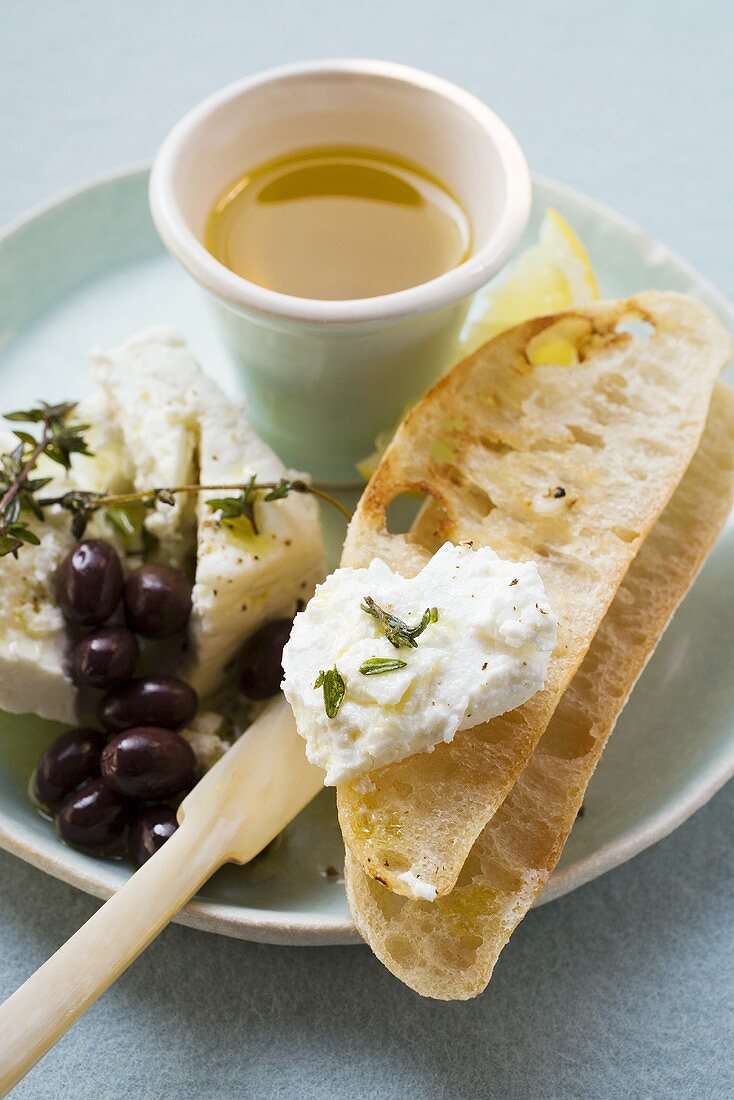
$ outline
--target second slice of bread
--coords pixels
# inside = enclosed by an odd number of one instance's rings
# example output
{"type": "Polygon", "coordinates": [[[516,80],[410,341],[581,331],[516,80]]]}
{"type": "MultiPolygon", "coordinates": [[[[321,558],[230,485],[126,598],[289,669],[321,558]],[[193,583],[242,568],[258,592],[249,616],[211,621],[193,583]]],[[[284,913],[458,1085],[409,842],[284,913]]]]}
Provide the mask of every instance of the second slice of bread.
{"type": "Polygon", "coordinates": [[[544,731],[561,696],[577,670],[628,567],[677,486],[698,445],[716,378],[730,354],[730,337],[711,310],[683,295],[652,292],[526,323],[493,340],[455,368],[430,391],[405,420],[363,496],[347,537],[342,564],[364,567],[377,555],[403,575],[414,575],[444,540],[490,546],[505,559],[537,561],[552,607],[559,619],[558,644],[550,664],[546,687],[523,706],[488,723],[457,734],[453,742],[373,772],[338,791],[339,818],[346,845],[366,873],[400,894],[410,892],[401,874],[409,870],[440,896],[450,891],[477,836],[499,808],[544,731]],[[407,491],[423,492],[431,502],[413,534],[390,534],[385,513],[392,499],[407,491]],[[562,367],[551,360],[560,343],[575,364],[562,367]]]}
{"type": "Polygon", "coordinates": [[[421,994],[443,999],[466,999],[485,988],[502,948],[548,880],[577,817],[587,785],[621,709],[676,606],[698,572],[731,509],[734,492],[734,392],[718,384],[702,442],[681,483],[628,572],[580,668],[563,697],[535,751],[503,805],[478,838],[451,893],[433,903],[409,901],[393,894],[363,872],[353,855],[347,857],[346,880],[351,912],[362,935],[389,970],[421,994]]]}

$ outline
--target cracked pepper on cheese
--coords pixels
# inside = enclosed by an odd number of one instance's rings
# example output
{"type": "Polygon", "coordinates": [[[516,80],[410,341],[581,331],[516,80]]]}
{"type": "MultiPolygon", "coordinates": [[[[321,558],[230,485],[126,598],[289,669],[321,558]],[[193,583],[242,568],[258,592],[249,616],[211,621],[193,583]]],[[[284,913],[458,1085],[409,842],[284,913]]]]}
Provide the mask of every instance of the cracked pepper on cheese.
{"type": "Polygon", "coordinates": [[[293,709],[299,733],[305,738],[308,758],[326,771],[326,785],[336,785],[370,770],[451,741],[458,730],[467,729],[517,707],[543,687],[557,629],[536,564],[503,561],[490,549],[444,544],[416,577],[407,579],[393,572],[383,561],[375,558],[367,568],[339,568],[319,587],[305,610],[297,616],[283,656],[285,694],[293,709]],[[395,618],[408,627],[406,632],[389,637],[395,618]]]}

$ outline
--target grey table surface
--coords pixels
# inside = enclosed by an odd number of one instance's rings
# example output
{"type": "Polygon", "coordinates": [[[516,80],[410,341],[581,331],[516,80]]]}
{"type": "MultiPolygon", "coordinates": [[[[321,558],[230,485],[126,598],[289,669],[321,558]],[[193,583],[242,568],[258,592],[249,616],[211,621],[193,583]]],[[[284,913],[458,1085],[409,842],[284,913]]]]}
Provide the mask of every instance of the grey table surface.
{"type": "MultiPolygon", "coordinates": [[[[600,1098],[728,1097],[734,1094],[734,791],[732,784],[672,836],[619,870],[529,916],[502,957],[489,992],[472,1003],[447,1005],[422,1000],[394,980],[363,947],[299,949],[251,945],[172,926],[16,1089],[18,1098],[290,1098],[600,1098]]],[[[208,0],[32,0],[1,0],[0,13],[0,221],[93,175],[150,158],[168,127],[196,100],[231,79],[283,61],[322,56],[376,56],[419,65],[459,82],[492,104],[516,131],[535,170],[564,181],[620,210],[682,253],[733,299],[732,171],[734,167],[734,9],[729,0],[641,0],[613,5],[589,0],[361,0],[208,0]]],[[[97,902],[0,853],[0,996],[8,994],[94,911],[97,902]]]]}

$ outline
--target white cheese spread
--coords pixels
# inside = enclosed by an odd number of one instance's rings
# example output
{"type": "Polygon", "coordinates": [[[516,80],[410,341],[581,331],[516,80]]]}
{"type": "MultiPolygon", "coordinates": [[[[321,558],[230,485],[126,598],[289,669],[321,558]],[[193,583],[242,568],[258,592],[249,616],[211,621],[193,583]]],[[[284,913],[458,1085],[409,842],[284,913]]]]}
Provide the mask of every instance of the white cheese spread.
{"type": "Polygon", "coordinates": [[[444,544],[417,576],[406,580],[377,558],[365,569],[338,568],[317,590],[305,611],[296,616],[291,637],[284,651],[284,692],[291,706],[310,761],[326,770],[326,785],[343,783],[365,772],[453,740],[455,734],[519,706],[543,687],[556,638],[556,620],[549,607],[536,564],[504,562],[491,549],[444,544]],[[380,621],[363,610],[365,597],[412,628],[418,625],[427,610],[437,609],[414,643],[394,648],[380,621]],[[344,686],[343,697],[333,718],[326,712],[327,691],[334,711],[333,683],[314,687],[321,673],[336,669],[344,686]],[[405,663],[376,674],[364,674],[375,660],[405,663]]]}
{"type": "Polygon", "coordinates": [[[411,896],[415,899],[429,901],[435,901],[437,896],[437,890],[435,886],[422,880],[412,869],[398,874],[398,879],[405,883],[409,890],[411,896]]]}

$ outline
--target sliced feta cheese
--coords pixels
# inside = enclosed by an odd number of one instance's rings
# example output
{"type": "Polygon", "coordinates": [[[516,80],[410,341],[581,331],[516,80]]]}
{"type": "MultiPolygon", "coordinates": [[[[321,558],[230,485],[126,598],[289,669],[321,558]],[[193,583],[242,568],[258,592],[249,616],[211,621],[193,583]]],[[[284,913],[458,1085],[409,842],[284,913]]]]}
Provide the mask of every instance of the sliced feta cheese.
{"type": "Polygon", "coordinates": [[[65,624],[54,598],[54,578],[59,563],[74,543],[68,529],[68,519],[59,518],[34,529],[41,539],[40,546],[25,546],[17,559],[7,555],[0,560],[0,708],[16,713],[34,712],[42,717],[73,723],[75,719],[75,691],[64,670],[68,646],[65,624]]]}
{"type": "MultiPolygon", "coordinates": [[[[174,506],[159,503],[145,525],[160,539],[175,565],[193,557],[194,531],[197,525],[195,582],[190,630],[191,648],[184,672],[202,696],[214,690],[221,681],[227,665],[247,636],[269,619],[294,614],[298,598],[307,600],[324,571],[322,542],[316,501],[299,494],[258,507],[260,534],[254,537],[246,522],[226,524],[207,506],[207,500],[227,493],[221,489],[208,493],[179,495],[174,506]]],[[[133,478],[136,489],[187,484],[241,485],[254,475],[259,481],[278,482],[289,471],[248,424],[240,404],[229,399],[201,370],[179,333],[160,326],[140,333],[109,353],[94,353],[93,376],[114,401],[125,445],[134,467],[133,478]]]]}
{"type": "MultiPolygon", "coordinates": [[[[168,327],[156,327],[145,330],[108,352],[95,351],[91,354],[92,375],[113,407],[113,418],[120,432],[133,488],[140,490],[196,483],[197,413],[196,386],[201,390],[204,377],[180,334],[168,327]]],[[[179,494],[173,504],[157,503],[144,521],[147,528],[161,543],[164,555],[176,566],[188,565],[195,538],[195,502],[191,494],[179,494]]]]}
{"type": "MultiPolygon", "coordinates": [[[[16,559],[11,554],[0,558],[0,709],[16,713],[32,712],[44,718],[73,723],[78,719],[78,695],[66,671],[70,640],[67,626],[55,599],[55,580],[58,566],[76,542],[70,528],[70,515],[59,508],[48,508],[43,524],[31,519],[27,523],[40,539],[40,545],[25,544],[16,559]]],[[[94,444],[99,448],[94,457],[74,456],[72,471],[68,474],[58,465],[49,460],[39,463],[38,474],[54,478],[44,492],[51,496],[79,486],[74,471],[81,466],[84,471],[83,487],[100,488],[107,474],[104,465],[108,460],[108,442],[99,433],[94,444]]],[[[101,516],[94,516],[90,522],[88,535],[116,540],[101,516]]],[[[0,449],[6,453],[15,444],[12,436],[0,435],[0,449]]]]}
{"type": "Polygon", "coordinates": [[[556,637],[556,620],[549,608],[536,564],[503,561],[489,547],[476,550],[445,543],[416,577],[405,579],[377,558],[365,569],[338,568],[318,589],[305,611],[297,616],[283,656],[284,677],[283,690],[294,711],[298,732],[305,738],[308,760],[324,769],[328,786],[350,780],[368,771],[453,740],[455,734],[519,706],[543,687],[556,637]],[[404,642],[394,647],[379,620],[362,610],[366,597],[410,627],[419,625],[427,609],[436,609],[412,647],[404,642]],[[344,697],[336,713],[329,716],[320,672],[336,668],[345,685],[344,697]],[[374,674],[374,660],[391,663],[387,670],[374,674]]]}
{"type": "MultiPolygon", "coordinates": [[[[125,446],[123,433],[116,417],[117,411],[116,405],[110,394],[102,389],[97,389],[77,404],[72,415],[75,423],[88,425],[84,433],[91,455],[73,455],[71,460],[70,487],[83,488],[88,491],[112,493],[123,492],[132,487],[134,477],[131,457],[125,446]]],[[[47,471],[59,482],[64,478],[63,472],[57,464],[47,471]]]]}
{"type": "Polygon", "coordinates": [[[223,715],[212,711],[200,711],[190,725],[179,731],[181,736],[190,744],[196,758],[198,769],[202,773],[208,770],[222,757],[232,743],[231,738],[225,736],[228,732],[227,723],[223,715]]]}
{"type": "MultiPolygon", "coordinates": [[[[307,601],[324,573],[324,552],[316,500],[296,492],[283,499],[255,505],[259,533],[255,536],[246,520],[225,521],[206,504],[209,499],[228,495],[221,491],[199,494],[197,560],[190,631],[192,647],[189,679],[203,696],[215,688],[244,640],[268,620],[294,615],[299,600],[307,601]]],[[[250,427],[238,405],[227,399],[212,385],[200,398],[199,475],[202,484],[246,484],[254,474],[259,482],[276,483],[282,478],[292,475],[250,427]]]]}
{"type": "MultiPolygon", "coordinates": [[[[239,405],[225,396],[201,371],[180,335],[167,327],[144,331],[108,353],[93,353],[93,375],[100,388],[77,406],[74,419],[90,426],[84,432],[94,456],[74,455],[69,473],[50,461],[39,462],[39,474],[55,479],[45,492],[60,494],[70,489],[121,492],[200,483],[243,484],[253,475],[260,481],[277,482],[289,472],[249,426],[239,405]]],[[[298,599],[307,600],[323,573],[323,549],[316,501],[300,494],[258,506],[259,534],[255,537],[245,521],[230,526],[205,504],[212,493],[178,495],[173,505],[159,503],[144,522],[161,543],[164,555],[178,566],[190,565],[197,558],[189,643],[183,658],[180,638],[146,647],[146,668],[170,671],[189,679],[203,696],[220,686],[228,663],[246,638],[268,619],[294,614],[298,599]]],[[[0,709],[37,714],[71,723],[76,718],[77,694],[65,670],[71,640],[54,598],[55,571],[74,543],[68,514],[49,509],[44,524],[30,523],[41,539],[40,547],[24,546],[17,561],[11,557],[0,558],[0,709]]],[[[86,535],[110,540],[125,550],[102,513],[93,516],[86,535]]],[[[12,435],[0,443],[5,452],[14,446],[12,435]]]]}

